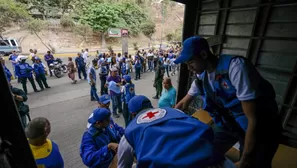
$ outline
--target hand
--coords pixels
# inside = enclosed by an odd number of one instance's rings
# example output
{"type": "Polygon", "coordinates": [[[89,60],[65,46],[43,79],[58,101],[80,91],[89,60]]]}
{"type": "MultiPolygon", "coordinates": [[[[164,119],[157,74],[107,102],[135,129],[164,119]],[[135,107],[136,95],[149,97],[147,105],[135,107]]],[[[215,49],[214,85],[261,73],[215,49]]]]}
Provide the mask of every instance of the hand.
{"type": "Polygon", "coordinates": [[[175,108],[180,110],[184,110],[184,103],[185,102],[182,101],[178,102],[175,106],[175,108]]]}
{"type": "Polygon", "coordinates": [[[119,144],[113,143],[109,143],[108,145],[108,149],[111,150],[112,150],[116,153],[117,153],[118,145],[119,144]]]}
{"type": "Polygon", "coordinates": [[[240,167],[240,161],[237,162],[233,164],[238,168],[240,167]]]}
{"type": "Polygon", "coordinates": [[[120,87],[120,84],[118,83],[117,82],[116,86],[120,87]]]}

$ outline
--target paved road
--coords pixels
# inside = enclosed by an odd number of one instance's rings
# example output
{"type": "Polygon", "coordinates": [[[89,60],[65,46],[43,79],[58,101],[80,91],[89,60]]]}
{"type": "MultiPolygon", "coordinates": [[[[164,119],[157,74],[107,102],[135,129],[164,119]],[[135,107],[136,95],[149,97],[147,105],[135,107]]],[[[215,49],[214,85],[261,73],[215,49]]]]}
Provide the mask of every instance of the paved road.
{"type": "MultiPolygon", "coordinates": [[[[74,85],[70,84],[70,80],[65,74],[62,78],[58,79],[54,77],[48,77],[48,82],[51,88],[35,94],[29,82],[28,85],[28,105],[29,103],[32,118],[41,116],[48,118],[51,123],[52,131],[49,138],[53,140],[58,144],[65,163],[65,168],[80,168],[85,167],[83,164],[79,155],[79,148],[83,132],[86,128],[88,116],[97,106],[96,102],[91,102],[89,94],[90,90],[89,86],[86,81],[83,80],[74,85]]],[[[136,93],[145,95],[150,98],[156,93],[152,85],[152,80],[155,74],[149,72],[142,75],[142,79],[134,82],[136,86],[136,93]]],[[[120,119],[114,119],[119,125],[124,126],[124,121],[121,115],[120,119]]],[[[17,87],[22,88],[20,83],[19,85],[14,79],[11,83],[17,87]]],[[[173,76],[172,80],[175,86],[177,85],[176,80],[177,76],[173,76]]],[[[157,101],[152,99],[153,104],[156,105],[157,101]]],[[[96,85],[99,86],[99,81],[96,85]]]]}

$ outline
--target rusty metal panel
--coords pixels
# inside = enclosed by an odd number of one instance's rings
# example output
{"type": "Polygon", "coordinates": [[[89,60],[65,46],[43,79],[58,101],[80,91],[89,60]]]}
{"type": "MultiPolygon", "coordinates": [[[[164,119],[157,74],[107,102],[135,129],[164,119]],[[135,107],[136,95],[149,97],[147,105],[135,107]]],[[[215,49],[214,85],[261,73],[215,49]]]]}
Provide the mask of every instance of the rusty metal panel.
{"type": "Polygon", "coordinates": [[[273,9],[270,17],[269,22],[296,22],[297,18],[296,16],[297,12],[297,4],[293,5],[285,6],[281,6],[273,7],[273,9]]]}
{"type": "Polygon", "coordinates": [[[291,73],[293,71],[295,64],[297,60],[297,56],[292,54],[281,53],[261,52],[260,53],[259,58],[257,64],[261,66],[262,65],[267,66],[265,67],[270,67],[282,69],[283,71],[291,73]],[[284,61],[285,60],[287,61],[284,61]]]}
{"type": "Polygon", "coordinates": [[[228,23],[253,23],[255,18],[256,12],[256,10],[255,9],[252,9],[248,10],[243,10],[245,11],[239,10],[232,10],[230,11],[229,16],[227,22],[228,23]]]}
{"type": "Polygon", "coordinates": [[[228,35],[243,36],[250,36],[251,34],[253,25],[227,25],[225,34],[228,35]]]}
{"type": "Polygon", "coordinates": [[[240,6],[251,5],[255,5],[259,4],[260,0],[232,0],[231,6],[240,6]]]}
{"type": "Polygon", "coordinates": [[[198,32],[199,30],[199,35],[214,35],[215,31],[215,26],[199,26],[198,32]]]}
{"type": "Polygon", "coordinates": [[[263,43],[261,51],[268,51],[277,52],[281,52],[285,54],[288,53],[293,53],[291,54],[296,55],[297,51],[297,41],[293,41],[279,40],[264,40],[263,43]]]}
{"type": "Polygon", "coordinates": [[[219,0],[206,0],[202,1],[202,5],[201,8],[202,10],[217,9],[219,8],[219,0]]]}
{"type": "Polygon", "coordinates": [[[248,51],[244,50],[232,49],[225,49],[223,48],[221,52],[221,54],[225,54],[238,55],[245,57],[246,57],[246,52],[248,51]]]}
{"type": "Polygon", "coordinates": [[[289,38],[297,37],[297,23],[269,23],[268,26],[267,30],[265,35],[267,36],[274,37],[291,37],[289,38]]]}
{"type": "Polygon", "coordinates": [[[204,14],[200,16],[200,25],[203,24],[215,24],[216,22],[217,17],[217,13],[211,13],[209,14],[204,14]]]}
{"type": "Polygon", "coordinates": [[[234,48],[243,49],[247,49],[249,42],[249,40],[247,39],[233,38],[230,37],[226,38],[226,39],[223,45],[223,48],[234,48]]]}

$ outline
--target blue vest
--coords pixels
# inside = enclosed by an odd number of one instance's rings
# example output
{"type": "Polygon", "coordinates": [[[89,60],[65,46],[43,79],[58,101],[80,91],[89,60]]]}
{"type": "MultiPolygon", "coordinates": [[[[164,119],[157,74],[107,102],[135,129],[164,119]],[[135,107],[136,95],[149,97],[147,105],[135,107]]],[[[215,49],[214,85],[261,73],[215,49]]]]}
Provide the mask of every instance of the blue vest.
{"type": "MultiPolygon", "coordinates": [[[[209,113],[213,118],[214,122],[219,125],[229,124],[225,119],[216,112],[217,105],[220,105],[225,108],[230,110],[232,116],[243,130],[246,131],[248,125],[248,121],[243,111],[240,100],[238,100],[235,87],[232,84],[229,78],[229,66],[232,59],[240,57],[240,56],[225,55],[221,55],[216,69],[215,80],[214,84],[215,94],[209,85],[207,75],[208,74],[204,73],[201,85],[197,84],[198,78],[196,81],[197,88],[199,89],[204,99],[204,105],[203,109],[209,112],[209,113]]],[[[273,88],[271,84],[263,78],[261,80],[261,85],[259,86],[261,90],[265,90],[265,93],[269,93],[271,95],[266,95],[264,99],[268,98],[273,104],[275,97],[275,93],[273,88]]],[[[240,58],[245,59],[244,56],[240,58]]],[[[233,127],[230,124],[229,127],[233,127]]],[[[259,112],[262,113],[264,112],[259,112]]]]}
{"type": "Polygon", "coordinates": [[[57,144],[50,140],[46,140],[48,141],[48,146],[44,146],[49,149],[43,149],[44,151],[47,150],[47,152],[51,152],[49,154],[43,153],[44,156],[38,156],[37,154],[41,154],[38,152],[37,151],[36,156],[35,155],[34,148],[32,148],[35,159],[37,165],[41,167],[43,166],[47,168],[62,168],[64,167],[64,163],[61,155],[59,151],[58,146],[57,144]]]}
{"type": "Polygon", "coordinates": [[[135,95],[135,88],[134,84],[127,83],[125,86],[125,98],[124,96],[125,100],[125,102],[127,105],[131,98],[133,98],[135,95]]]}
{"type": "Polygon", "coordinates": [[[45,74],[44,66],[40,63],[41,64],[35,63],[34,64],[34,71],[37,76],[41,74],[45,74]]]}
{"type": "Polygon", "coordinates": [[[127,73],[126,68],[126,63],[122,63],[121,68],[122,75],[123,73],[125,75],[127,73]]]}
{"type": "Polygon", "coordinates": [[[21,63],[16,65],[19,66],[20,72],[20,77],[32,77],[32,67],[27,63],[21,63]]]}
{"type": "Polygon", "coordinates": [[[212,144],[214,136],[212,129],[207,125],[192,117],[187,115],[180,111],[172,108],[158,108],[156,109],[149,109],[141,111],[129,124],[125,131],[125,137],[135,152],[137,161],[137,167],[156,168],[166,167],[175,168],[202,168],[220,163],[224,160],[224,156],[216,152],[212,144]]]}
{"type": "Polygon", "coordinates": [[[140,60],[136,60],[135,63],[135,68],[141,68],[141,64],[140,60]]]}

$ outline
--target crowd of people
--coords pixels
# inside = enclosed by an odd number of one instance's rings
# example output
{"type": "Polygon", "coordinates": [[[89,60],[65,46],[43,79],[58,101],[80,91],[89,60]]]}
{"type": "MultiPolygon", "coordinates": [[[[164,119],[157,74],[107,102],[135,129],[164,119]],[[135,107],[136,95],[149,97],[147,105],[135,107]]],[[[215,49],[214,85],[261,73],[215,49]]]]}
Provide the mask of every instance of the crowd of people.
{"type": "MultiPolygon", "coordinates": [[[[189,38],[183,42],[183,49],[180,54],[174,54],[171,59],[168,55],[176,51],[145,51],[139,51],[134,58],[125,53],[123,57],[119,55],[98,53],[98,58],[88,62],[88,55],[78,54],[76,60],[80,58],[81,64],[77,67],[91,86],[91,100],[98,100],[98,107],[89,116],[86,129],[83,133],[79,151],[84,164],[91,168],[107,168],[115,165],[119,168],[129,168],[134,165],[145,168],[165,167],[204,168],[271,168],[271,163],[280,141],[282,128],[275,98],[275,92],[271,84],[261,76],[257,70],[248,60],[241,56],[225,55],[216,56],[211,52],[207,41],[203,38],[197,36],[189,38]],[[185,97],[175,104],[176,91],[172,86],[169,73],[171,68],[173,76],[179,63],[187,63],[189,70],[194,72],[196,77],[185,97]],[[141,73],[147,71],[155,71],[154,85],[157,91],[155,98],[159,98],[158,107],[153,107],[151,102],[146,96],[136,95],[135,86],[132,82],[132,75],[136,81],[140,79],[141,73]],[[183,112],[196,96],[202,96],[204,100],[203,108],[209,113],[215,123],[210,126],[199,121],[187,115],[183,112]],[[234,164],[224,155],[236,142],[240,142],[240,160],[234,164]],[[119,117],[118,113],[123,113],[126,128],[117,125],[112,117],[119,117]],[[99,75],[101,82],[101,95],[98,96],[96,88],[96,68],[99,68],[99,75]],[[112,107],[110,110],[110,102],[112,102],[112,107]],[[170,63],[172,59],[174,64],[170,63]]],[[[38,117],[32,120],[26,130],[31,149],[38,165],[46,167],[63,167],[63,160],[57,145],[53,141],[46,139],[50,132],[50,123],[47,119],[38,117]],[[46,150],[51,152],[44,154],[46,150]]],[[[17,95],[16,100],[26,99],[17,95]]]]}

